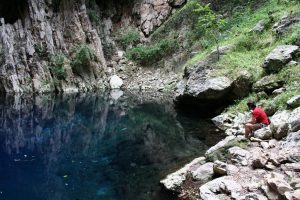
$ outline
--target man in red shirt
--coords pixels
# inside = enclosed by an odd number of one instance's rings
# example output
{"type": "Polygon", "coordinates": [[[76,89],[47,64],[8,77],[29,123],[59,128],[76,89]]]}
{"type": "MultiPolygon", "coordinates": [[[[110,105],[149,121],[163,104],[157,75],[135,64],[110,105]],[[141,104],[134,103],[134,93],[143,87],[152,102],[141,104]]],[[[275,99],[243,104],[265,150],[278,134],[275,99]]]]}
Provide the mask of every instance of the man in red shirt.
{"type": "Polygon", "coordinates": [[[253,132],[254,131],[269,125],[269,121],[267,115],[264,110],[256,106],[255,102],[249,101],[247,104],[248,108],[251,110],[252,116],[250,121],[245,124],[245,136],[246,138],[250,138],[250,137],[253,132]]]}

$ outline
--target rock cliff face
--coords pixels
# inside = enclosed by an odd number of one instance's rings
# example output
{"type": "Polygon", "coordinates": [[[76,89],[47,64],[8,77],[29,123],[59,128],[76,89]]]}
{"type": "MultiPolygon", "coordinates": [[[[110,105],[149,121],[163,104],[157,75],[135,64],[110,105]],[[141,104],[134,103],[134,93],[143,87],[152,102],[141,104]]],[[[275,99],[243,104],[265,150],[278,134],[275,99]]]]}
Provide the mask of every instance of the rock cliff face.
{"type": "Polygon", "coordinates": [[[146,38],[160,25],[168,18],[172,11],[176,7],[185,3],[181,0],[174,1],[162,0],[139,0],[127,2],[127,0],[106,2],[99,0],[29,0],[20,2],[17,0],[0,4],[0,93],[22,93],[29,92],[42,93],[56,91],[72,92],[93,90],[106,87],[109,74],[107,68],[107,63],[110,59],[109,55],[117,50],[115,41],[114,34],[129,27],[139,30],[142,38],[146,38]],[[74,53],[79,44],[84,44],[87,48],[92,49],[95,53],[95,59],[87,64],[83,70],[75,70],[72,66],[72,62],[75,56],[74,53]],[[62,60],[64,77],[57,79],[51,65],[51,57],[63,54],[66,58],[62,60]]]}

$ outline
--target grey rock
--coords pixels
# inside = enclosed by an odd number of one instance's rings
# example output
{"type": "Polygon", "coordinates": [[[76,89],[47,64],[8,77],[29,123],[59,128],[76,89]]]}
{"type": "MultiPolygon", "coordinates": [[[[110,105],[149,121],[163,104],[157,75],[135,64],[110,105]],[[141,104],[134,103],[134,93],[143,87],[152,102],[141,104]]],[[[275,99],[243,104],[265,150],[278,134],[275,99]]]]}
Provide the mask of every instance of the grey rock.
{"type": "Polygon", "coordinates": [[[247,71],[245,70],[238,72],[232,83],[232,89],[231,94],[230,94],[232,99],[240,99],[247,96],[251,90],[251,89],[253,82],[253,75],[247,71]]]}
{"type": "Polygon", "coordinates": [[[195,180],[205,182],[210,181],[208,180],[212,179],[214,173],[213,168],[213,163],[209,162],[207,163],[206,163],[200,166],[195,170],[191,171],[192,177],[195,180]]]}
{"type": "Polygon", "coordinates": [[[294,200],[300,199],[300,189],[299,189],[295,190],[295,191],[291,193],[291,197],[293,200],[296,199],[294,200]]]}
{"type": "Polygon", "coordinates": [[[252,193],[250,193],[243,196],[239,198],[236,199],[238,200],[267,200],[269,199],[265,196],[254,192],[252,193]]]}
{"type": "Polygon", "coordinates": [[[285,171],[291,171],[300,172],[300,162],[296,163],[289,163],[282,165],[281,164],[281,168],[285,171]]]}
{"type": "Polygon", "coordinates": [[[226,171],[227,165],[227,164],[218,160],[214,162],[213,166],[213,170],[214,174],[218,176],[222,176],[227,175],[227,169],[226,171]]]}
{"type": "Polygon", "coordinates": [[[252,29],[250,32],[255,32],[259,33],[264,31],[265,30],[266,22],[264,20],[260,20],[252,29]]]}
{"type": "Polygon", "coordinates": [[[263,67],[266,71],[268,73],[279,72],[287,63],[293,59],[293,55],[299,50],[299,46],[293,45],[281,45],[283,46],[279,46],[272,51],[266,58],[264,62],[263,67]]]}
{"type": "Polygon", "coordinates": [[[255,169],[260,168],[264,168],[267,163],[269,159],[269,155],[263,152],[262,149],[258,148],[254,148],[251,153],[252,165],[253,168],[255,169]]]}
{"type": "Polygon", "coordinates": [[[264,194],[266,195],[269,200],[277,200],[279,199],[279,195],[275,192],[272,190],[271,189],[268,185],[262,185],[261,189],[262,189],[264,194]]]}
{"type": "Polygon", "coordinates": [[[119,89],[121,88],[123,84],[123,80],[119,77],[117,75],[113,75],[110,79],[110,83],[109,81],[111,89],[119,89]]]}
{"type": "Polygon", "coordinates": [[[299,107],[295,109],[294,109],[290,115],[289,120],[288,118],[289,128],[291,132],[295,132],[299,130],[300,130],[300,107],[299,107]]]}
{"type": "Polygon", "coordinates": [[[245,166],[248,164],[248,159],[250,156],[250,152],[239,147],[233,147],[228,150],[230,155],[231,160],[232,162],[240,165],[245,166]]]}
{"type": "Polygon", "coordinates": [[[214,175],[218,176],[233,175],[237,173],[238,173],[239,169],[234,165],[228,164],[218,160],[216,162],[215,160],[213,167],[214,175]]]}
{"type": "Polygon", "coordinates": [[[212,122],[219,128],[222,130],[225,130],[229,128],[234,124],[232,124],[233,122],[234,116],[229,114],[224,113],[224,114],[219,115],[213,118],[212,117],[212,122]]]}
{"type": "Polygon", "coordinates": [[[300,131],[296,132],[293,132],[289,133],[285,141],[281,144],[281,148],[284,148],[288,149],[294,147],[300,147],[300,131]]]}
{"type": "Polygon", "coordinates": [[[292,191],[294,189],[282,178],[271,178],[266,180],[268,184],[273,190],[277,191],[280,195],[284,195],[284,193],[288,191],[292,191]]]}
{"type": "Polygon", "coordinates": [[[205,159],[204,157],[200,157],[195,159],[191,162],[184,166],[184,167],[173,173],[168,175],[168,176],[164,179],[159,182],[168,190],[173,191],[179,191],[181,186],[184,182],[185,181],[188,174],[192,172],[190,171],[196,169],[200,166],[205,163],[205,159]]]}
{"type": "Polygon", "coordinates": [[[283,85],[283,81],[279,80],[278,79],[276,75],[272,74],[264,77],[258,81],[253,85],[253,90],[256,92],[263,92],[261,91],[268,93],[268,94],[272,93],[275,89],[278,89],[282,87],[283,85]]]}
{"type": "Polygon", "coordinates": [[[267,140],[272,138],[272,133],[269,126],[262,128],[255,131],[254,133],[254,137],[257,138],[264,140],[267,140]]]}
{"type": "Polygon", "coordinates": [[[277,89],[275,89],[272,93],[272,94],[277,95],[282,93],[286,91],[286,88],[282,88],[284,87],[277,89]]]}
{"type": "Polygon", "coordinates": [[[172,5],[170,6],[177,7],[182,5],[187,1],[185,0],[168,0],[168,3],[172,5]]]}
{"type": "Polygon", "coordinates": [[[298,186],[300,182],[300,178],[292,178],[290,182],[289,183],[291,186],[292,187],[295,189],[300,189],[298,188],[297,188],[297,184],[298,186]]]}
{"type": "Polygon", "coordinates": [[[207,152],[204,154],[207,155],[215,151],[216,151],[221,148],[225,147],[227,144],[236,139],[236,137],[234,136],[229,136],[219,142],[215,145],[209,149],[208,148],[207,152]]]}
{"type": "Polygon", "coordinates": [[[296,108],[296,107],[300,106],[300,95],[296,95],[298,96],[295,96],[287,101],[287,105],[292,108],[296,108]]]}
{"type": "Polygon", "coordinates": [[[209,200],[220,199],[218,196],[218,194],[222,193],[225,195],[229,195],[229,197],[236,198],[237,198],[242,190],[242,187],[238,182],[234,181],[233,177],[229,176],[225,176],[213,180],[205,184],[200,187],[200,198],[204,200],[209,200]]]}
{"type": "Polygon", "coordinates": [[[289,130],[289,126],[288,121],[290,116],[290,112],[288,111],[281,111],[283,112],[278,112],[270,118],[271,121],[270,128],[272,132],[275,139],[281,139],[286,136],[289,130]]]}
{"type": "Polygon", "coordinates": [[[268,149],[269,147],[269,143],[267,142],[261,142],[260,145],[261,145],[263,149],[268,149]]]}
{"type": "Polygon", "coordinates": [[[300,21],[300,14],[298,13],[295,14],[291,16],[284,16],[277,22],[273,25],[272,29],[276,34],[280,35],[286,32],[289,26],[299,21],[300,21]]]}

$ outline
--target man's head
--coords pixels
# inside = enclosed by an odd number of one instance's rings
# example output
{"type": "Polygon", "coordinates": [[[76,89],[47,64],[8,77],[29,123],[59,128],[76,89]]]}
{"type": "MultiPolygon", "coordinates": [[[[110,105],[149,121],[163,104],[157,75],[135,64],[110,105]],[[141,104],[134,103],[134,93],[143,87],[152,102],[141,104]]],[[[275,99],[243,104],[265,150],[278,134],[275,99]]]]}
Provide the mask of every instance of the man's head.
{"type": "Polygon", "coordinates": [[[256,105],[254,101],[248,101],[247,104],[248,108],[252,110],[255,109],[256,105]]]}

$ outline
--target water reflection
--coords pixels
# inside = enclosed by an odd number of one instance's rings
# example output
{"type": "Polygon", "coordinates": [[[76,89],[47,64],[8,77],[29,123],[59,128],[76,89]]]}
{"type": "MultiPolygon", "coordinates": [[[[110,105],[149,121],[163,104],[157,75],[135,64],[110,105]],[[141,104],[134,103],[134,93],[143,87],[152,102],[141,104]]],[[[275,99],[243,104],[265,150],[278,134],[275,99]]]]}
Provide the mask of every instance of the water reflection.
{"type": "Polygon", "coordinates": [[[160,99],[156,96],[144,99],[142,94],[137,96],[116,91],[111,94],[93,94],[56,96],[52,95],[40,96],[9,96],[1,97],[0,110],[0,199],[47,199],[51,200],[86,199],[159,199],[159,180],[171,170],[195,156],[200,154],[210,145],[218,140],[218,135],[211,131],[215,128],[203,121],[187,119],[176,116],[170,98],[160,99]],[[214,138],[207,142],[206,138],[214,138]]]}

